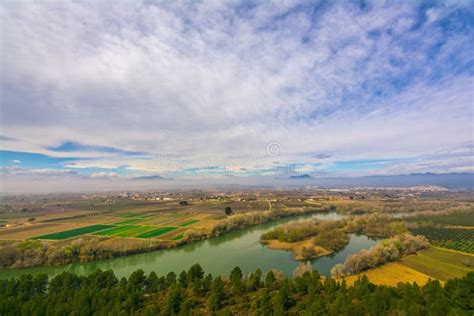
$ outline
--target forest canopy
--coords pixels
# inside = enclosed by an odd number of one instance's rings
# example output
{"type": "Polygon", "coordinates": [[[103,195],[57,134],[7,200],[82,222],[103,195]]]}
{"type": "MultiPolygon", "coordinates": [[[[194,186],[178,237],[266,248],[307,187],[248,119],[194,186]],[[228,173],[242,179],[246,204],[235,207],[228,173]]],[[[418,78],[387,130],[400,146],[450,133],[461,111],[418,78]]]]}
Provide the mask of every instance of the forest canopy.
{"type": "Polygon", "coordinates": [[[245,276],[239,267],[235,267],[228,276],[214,276],[205,273],[199,264],[195,264],[188,271],[184,271],[177,275],[172,272],[159,277],[153,272],[147,275],[141,270],[134,271],[128,278],[118,279],[112,271],[99,271],[87,276],[80,276],[67,271],[49,280],[43,273],[35,276],[27,274],[15,279],[0,280],[0,315],[128,315],[132,314],[137,315],[270,315],[303,314],[312,315],[328,314],[335,315],[377,315],[386,314],[409,315],[471,315],[474,311],[474,273],[468,273],[465,277],[448,281],[444,286],[438,281],[430,281],[421,287],[416,284],[401,283],[396,287],[378,286],[370,283],[366,277],[362,277],[351,286],[332,278],[322,278],[317,271],[313,271],[306,265],[298,269],[292,278],[286,278],[277,271],[270,271],[264,275],[260,269],[245,276]]]}

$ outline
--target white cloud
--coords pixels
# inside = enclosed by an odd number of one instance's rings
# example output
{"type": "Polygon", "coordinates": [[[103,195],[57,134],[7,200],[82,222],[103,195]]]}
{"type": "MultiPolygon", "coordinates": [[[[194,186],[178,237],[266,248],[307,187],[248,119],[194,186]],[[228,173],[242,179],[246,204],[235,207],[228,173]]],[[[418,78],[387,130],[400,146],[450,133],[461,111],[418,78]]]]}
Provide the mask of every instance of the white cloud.
{"type": "Polygon", "coordinates": [[[210,164],[239,175],[248,172],[274,172],[274,159],[255,162],[265,156],[267,143],[276,140],[283,148],[278,159],[285,163],[311,163],[317,161],[304,153],[327,152],[332,156],[326,163],[338,160],[417,157],[435,152],[452,144],[472,140],[473,130],[472,94],[472,53],[471,34],[451,33],[448,37],[436,23],[457,7],[443,6],[427,10],[424,14],[428,20],[417,28],[419,8],[409,3],[373,3],[365,10],[351,4],[336,3],[318,11],[315,16],[295,2],[260,2],[253,10],[235,2],[166,2],[155,5],[144,2],[81,1],[77,2],[10,3],[1,7],[4,51],[0,62],[4,75],[1,84],[5,102],[2,108],[3,132],[12,139],[1,142],[5,150],[40,153],[54,157],[80,157],[89,159],[67,162],[66,167],[72,169],[101,168],[112,169],[124,166],[132,172],[177,172],[183,168],[201,170],[210,164]],[[93,146],[105,146],[149,153],[143,157],[125,157],[117,153],[59,152],[45,148],[72,141],[93,146]],[[156,155],[170,156],[159,167],[144,158],[156,155]],[[439,54],[431,56],[433,49],[440,45],[439,54]],[[455,59],[457,69],[450,64],[455,59]]]}

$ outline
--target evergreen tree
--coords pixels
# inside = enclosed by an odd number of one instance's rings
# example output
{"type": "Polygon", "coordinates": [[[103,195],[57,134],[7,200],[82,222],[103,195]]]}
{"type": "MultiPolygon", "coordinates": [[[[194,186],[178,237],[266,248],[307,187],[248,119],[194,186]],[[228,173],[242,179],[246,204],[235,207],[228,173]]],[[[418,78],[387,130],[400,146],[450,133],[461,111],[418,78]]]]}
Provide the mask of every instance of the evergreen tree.
{"type": "Polygon", "coordinates": [[[168,314],[174,315],[178,314],[180,310],[180,307],[182,298],[181,289],[178,284],[174,283],[171,287],[169,291],[166,303],[166,309],[168,314]]]}
{"type": "Polygon", "coordinates": [[[188,276],[186,272],[184,271],[182,271],[179,276],[178,281],[178,282],[182,288],[187,288],[188,284],[188,276]]]}
{"type": "Polygon", "coordinates": [[[156,273],[155,272],[151,272],[148,276],[145,282],[145,287],[148,293],[149,292],[157,292],[159,288],[159,280],[156,273]]]}

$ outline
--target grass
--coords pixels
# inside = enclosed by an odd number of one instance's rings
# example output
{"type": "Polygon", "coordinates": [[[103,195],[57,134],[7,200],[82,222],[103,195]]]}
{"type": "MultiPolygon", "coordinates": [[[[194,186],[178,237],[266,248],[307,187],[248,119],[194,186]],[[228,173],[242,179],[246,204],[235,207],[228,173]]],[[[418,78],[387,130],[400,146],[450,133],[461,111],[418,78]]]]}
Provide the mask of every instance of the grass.
{"type": "Polygon", "coordinates": [[[411,283],[415,282],[420,285],[426,283],[430,278],[429,276],[409,267],[403,265],[397,262],[391,262],[393,263],[388,263],[380,267],[373,269],[367,271],[356,275],[352,275],[344,278],[348,285],[352,285],[360,276],[364,275],[368,277],[371,282],[380,285],[395,286],[401,282],[405,282],[409,281],[411,283]]]}
{"type": "Polygon", "coordinates": [[[147,232],[143,234],[136,236],[139,238],[151,238],[159,236],[165,234],[169,232],[177,229],[177,227],[161,227],[161,228],[147,232]]]}
{"type": "Polygon", "coordinates": [[[180,240],[184,238],[184,235],[182,234],[178,235],[177,235],[172,238],[171,239],[175,241],[180,240]]]}
{"type": "Polygon", "coordinates": [[[110,229],[96,233],[93,235],[102,236],[109,236],[124,232],[138,227],[140,226],[130,225],[123,225],[125,226],[120,226],[110,229]]]}
{"type": "Polygon", "coordinates": [[[113,224],[117,225],[125,225],[136,224],[141,222],[145,220],[141,218],[139,219],[134,219],[122,221],[120,221],[113,224]]]}
{"type": "Polygon", "coordinates": [[[180,226],[185,227],[193,224],[199,222],[199,220],[190,220],[185,222],[181,224],[180,225],[180,226]]]}
{"type": "Polygon", "coordinates": [[[70,238],[94,232],[100,231],[114,227],[116,226],[111,225],[104,225],[98,224],[100,225],[93,225],[85,227],[59,232],[41,236],[35,237],[32,239],[41,239],[58,240],[70,238]]]}
{"type": "Polygon", "coordinates": [[[351,284],[361,276],[366,275],[372,283],[383,285],[394,286],[401,282],[416,282],[419,284],[424,284],[430,279],[437,279],[444,282],[450,279],[462,277],[467,273],[474,270],[474,256],[434,247],[432,247],[416,254],[403,257],[401,261],[389,263],[356,275],[345,277],[346,281],[351,284]]]}
{"type": "Polygon", "coordinates": [[[467,254],[458,253],[437,248],[432,247],[424,251],[423,251],[416,255],[412,255],[402,258],[401,263],[403,265],[409,267],[434,278],[444,281],[446,281],[452,278],[458,278],[463,276],[470,271],[474,271],[474,256],[467,254]]]}
{"type": "Polygon", "coordinates": [[[139,227],[129,230],[113,235],[116,237],[132,237],[136,235],[144,233],[152,229],[154,229],[157,227],[153,226],[139,226],[139,227]]]}

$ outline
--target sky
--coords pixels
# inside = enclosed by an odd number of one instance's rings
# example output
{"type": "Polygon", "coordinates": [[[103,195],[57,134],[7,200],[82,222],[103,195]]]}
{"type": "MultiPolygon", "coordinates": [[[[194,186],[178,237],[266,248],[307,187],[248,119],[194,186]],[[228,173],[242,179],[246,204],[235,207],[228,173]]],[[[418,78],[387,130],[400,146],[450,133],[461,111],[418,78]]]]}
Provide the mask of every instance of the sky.
{"type": "Polygon", "coordinates": [[[310,173],[313,177],[383,175],[422,173],[474,172],[474,1],[140,1],[4,1],[0,4],[1,72],[0,82],[1,122],[0,132],[1,158],[0,171],[3,190],[81,184],[89,187],[95,183],[112,187],[114,182],[149,176],[196,181],[243,178],[278,177],[310,173]]]}

